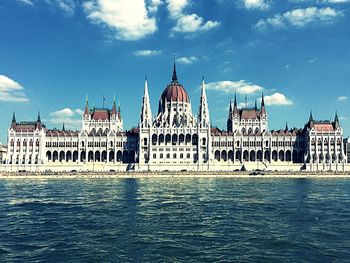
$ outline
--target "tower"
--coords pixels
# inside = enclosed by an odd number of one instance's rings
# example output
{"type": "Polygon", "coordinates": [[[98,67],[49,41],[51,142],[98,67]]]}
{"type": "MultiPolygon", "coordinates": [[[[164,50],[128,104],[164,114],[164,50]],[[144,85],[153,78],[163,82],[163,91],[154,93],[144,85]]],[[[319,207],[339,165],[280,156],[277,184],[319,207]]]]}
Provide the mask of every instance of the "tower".
{"type": "Polygon", "coordinates": [[[145,78],[144,89],[144,93],[141,111],[140,122],[140,128],[147,128],[151,127],[152,123],[152,118],[150,102],[148,91],[148,84],[147,77],[145,78]]]}
{"type": "Polygon", "coordinates": [[[206,128],[210,126],[209,113],[208,105],[207,100],[205,88],[204,76],[202,82],[202,87],[200,101],[199,112],[198,117],[199,127],[202,128],[206,128]]]}

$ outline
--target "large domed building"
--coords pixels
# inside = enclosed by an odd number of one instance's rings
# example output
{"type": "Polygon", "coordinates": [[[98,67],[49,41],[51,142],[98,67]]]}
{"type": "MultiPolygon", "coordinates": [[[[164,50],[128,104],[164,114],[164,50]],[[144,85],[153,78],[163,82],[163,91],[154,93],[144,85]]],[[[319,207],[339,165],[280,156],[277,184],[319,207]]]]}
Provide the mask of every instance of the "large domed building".
{"type": "Polygon", "coordinates": [[[36,121],[17,122],[14,114],[8,132],[7,156],[4,164],[0,166],[1,171],[127,171],[131,170],[144,171],[208,171],[265,170],[294,171],[305,170],[309,171],[330,170],[345,171],[350,169],[347,163],[347,141],[343,137],[343,130],[340,125],[338,115],[335,115],[334,121],[316,121],[310,113],[309,122],[301,129],[287,127],[277,130],[269,130],[267,111],[263,94],[260,106],[239,108],[236,95],[232,106],[230,101],[226,130],[211,127],[204,78],[202,82],[198,111],[193,115],[189,94],[179,81],[174,62],[172,78],[161,94],[156,115],[152,117],[151,102],[148,92],[148,81],[145,79],[140,118],[137,127],[127,131],[123,130],[123,121],[120,108],[116,106],[115,98],[111,108],[90,108],[87,98],[82,116],[82,126],[80,131],[69,130],[63,125],[62,129],[48,129],[42,122],[39,114],[36,121]]]}
{"type": "Polygon", "coordinates": [[[171,83],[164,89],[159,100],[158,112],[156,118],[152,119],[147,79],[145,81],[145,85],[140,122],[140,130],[139,165],[151,169],[162,169],[165,165],[169,169],[179,170],[184,169],[193,169],[193,165],[204,167],[207,165],[210,152],[210,146],[209,141],[210,135],[209,112],[206,98],[204,80],[202,84],[202,92],[200,100],[200,106],[197,120],[192,113],[191,102],[188,94],[183,85],[180,84],[178,80],[175,62],[172,77],[171,83]]]}

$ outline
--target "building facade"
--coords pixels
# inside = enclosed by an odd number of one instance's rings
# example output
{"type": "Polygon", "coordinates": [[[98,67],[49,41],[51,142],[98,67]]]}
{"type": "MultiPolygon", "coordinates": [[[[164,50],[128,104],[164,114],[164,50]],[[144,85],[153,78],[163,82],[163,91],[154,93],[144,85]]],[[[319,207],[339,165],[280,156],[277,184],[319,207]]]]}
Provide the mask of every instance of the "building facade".
{"type": "Polygon", "coordinates": [[[47,129],[42,122],[39,113],[36,122],[17,122],[14,113],[8,133],[8,141],[7,156],[2,169],[8,171],[164,171],[233,171],[238,170],[319,171],[344,171],[349,169],[347,163],[347,142],[344,138],[337,113],[333,121],[316,121],[310,113],[309,120],[302,129],[289,129],[287,125],[284,129],[275,131],[268,128],[268,114],[262,93],[260,106],[238,108],[236,95],[232,104],[230,100],[226,131],[210,126],[210,117],[204,79],[202,83],[197,117],[193,114],[189,95],[178,79],[175,64],[172,79],[160,96],[157,114],[153,118],[147,80],[145,79],[140,118],[137,127],[127,131],[123,130],[123,123],[120,107],[116,107],[115,98],[111,108],[90,108],[87,98],[82,119],[82,127],[80,131],[61,129],[47,129]]]}

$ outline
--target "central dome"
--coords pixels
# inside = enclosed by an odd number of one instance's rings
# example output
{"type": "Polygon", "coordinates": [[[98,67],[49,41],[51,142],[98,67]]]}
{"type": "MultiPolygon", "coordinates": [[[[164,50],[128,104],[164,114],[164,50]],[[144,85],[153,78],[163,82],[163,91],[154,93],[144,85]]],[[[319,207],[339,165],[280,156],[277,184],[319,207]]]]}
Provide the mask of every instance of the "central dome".
{"type": "Polygon", "coordinates": [[[186,91],[182,85],[178,83],[175,64],[174,62],[174,68],[172,77],[172,81],[166,88],[163,92],[161,96],[161,102],[170,101],[189,102],[189,97],[186,91]]]}

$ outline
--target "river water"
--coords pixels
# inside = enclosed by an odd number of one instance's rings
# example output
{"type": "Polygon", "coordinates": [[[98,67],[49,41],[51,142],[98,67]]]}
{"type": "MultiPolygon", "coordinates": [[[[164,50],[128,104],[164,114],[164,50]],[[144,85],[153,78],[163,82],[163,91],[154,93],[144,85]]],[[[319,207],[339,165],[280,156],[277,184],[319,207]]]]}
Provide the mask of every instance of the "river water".
{"type": "Polygon", "coordinates": [[[207,178],[200,179],[174,178],[146,179],[100,179],[0,180],[0,262],[7,262],[346,262],[350,260],[350,181],[345,179],[315,179],[207,178]]]}

